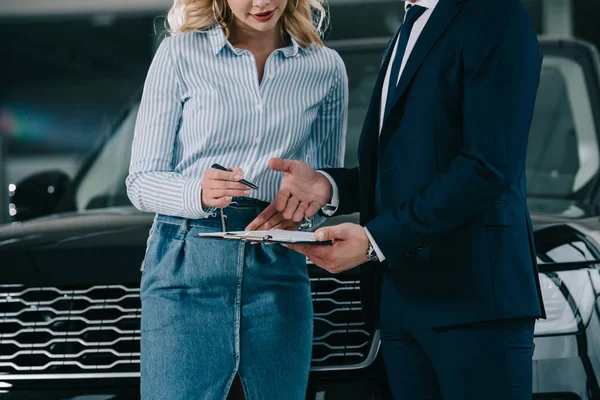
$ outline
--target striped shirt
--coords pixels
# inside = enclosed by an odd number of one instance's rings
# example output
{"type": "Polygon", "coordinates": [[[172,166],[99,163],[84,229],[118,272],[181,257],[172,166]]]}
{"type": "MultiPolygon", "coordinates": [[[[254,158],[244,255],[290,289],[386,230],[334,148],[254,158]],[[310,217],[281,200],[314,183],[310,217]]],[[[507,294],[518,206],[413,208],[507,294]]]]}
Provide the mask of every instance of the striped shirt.
{"type": "Polygon", "coordinates": [[[301,48],[293,38],[288,47],[276,50],[267,58],[263,79],[259,85],[255,58],[250,51],[233,47],[219,27],[204,33],[190,32],[165,38],[157,50],[148,72],[136,123],[129,174],[126,181],[128,195],[134,206],[143,211],[194,219],[209,217],[215,209],[202,210],[200,184],[204,171],[214,163],[243,169],[244,178],[260,187],[250,197],[269,202],[274,201],[283,175],[268,169],[269,158],[278,157],[303,161],[315,168],[341,167],[344,159],[348,95],[348,79],[343,61],[335,51],[325,47],[301,48]]]}

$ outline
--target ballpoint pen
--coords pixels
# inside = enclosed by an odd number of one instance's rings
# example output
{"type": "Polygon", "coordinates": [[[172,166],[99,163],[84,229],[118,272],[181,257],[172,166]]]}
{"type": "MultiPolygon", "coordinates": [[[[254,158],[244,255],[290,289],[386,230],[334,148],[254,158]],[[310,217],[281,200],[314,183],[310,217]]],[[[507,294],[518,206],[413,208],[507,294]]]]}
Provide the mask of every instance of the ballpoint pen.
{"type": "MultiPolygon", "coordinates": [[[[226,220],[227,216],[224,213],[223,209],[220,209],[220,217],[221,221],[222,231],[225,232],[227,231],[227,227],[226,220]]],[[[252,183],[243,179],[239,181],[239,182],[255,190],[258,190],[258,187],[252,183]]],[[[216,163],[215,163],[210,167],[212,168],[223,171],[229,171],[228,169],[216,163]]]]}
{"type": "MultiPolygon", "coordinates": [[[[239,182],[255,190],[258,190],[258,187],[252,183],[243,179],[239,181],[239,182]]],[[[228,169],[216,163],[212,165],[211,168],[216,169],[223,171],[229,171],[228,169]]]]}

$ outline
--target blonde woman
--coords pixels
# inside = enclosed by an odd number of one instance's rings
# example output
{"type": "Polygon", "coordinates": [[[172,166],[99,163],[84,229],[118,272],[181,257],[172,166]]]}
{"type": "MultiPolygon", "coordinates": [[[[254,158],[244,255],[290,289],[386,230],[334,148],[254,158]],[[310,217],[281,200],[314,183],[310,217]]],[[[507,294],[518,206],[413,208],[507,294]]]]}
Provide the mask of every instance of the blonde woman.
{"type": "MultiPolygon", "coordinates": [[[[141,368],[142,399],[225,399],[237,374],[247,400],[304,399],[310,367],[313,321],[309,279],[304,257],[278,245],[259,245],[192,238],[195,233],[227,230],[242,230],[274,200],[282,177],[268,168],[268,159],[278,157],[305,161],[315,168],[338,167],[343,163],[347,107],[347,74],[339,54],[323,46],[319,36],[326,9],[315,0],[176,0],[168,16],[172,34],[162,41],[149,70],[138,117],[127,184],[129,198],[138,209],[157,214],[148,241],[141,285],[142,311],[141,368]],[[251,190],[239,180],[253,182],[259,189],[251,190]],[[215,162],[230,170],[226,171],[210,168],[215,162]]],[[[298,223],[277,217],[270,221],[280,228],[298,229],[298,223]]]]}

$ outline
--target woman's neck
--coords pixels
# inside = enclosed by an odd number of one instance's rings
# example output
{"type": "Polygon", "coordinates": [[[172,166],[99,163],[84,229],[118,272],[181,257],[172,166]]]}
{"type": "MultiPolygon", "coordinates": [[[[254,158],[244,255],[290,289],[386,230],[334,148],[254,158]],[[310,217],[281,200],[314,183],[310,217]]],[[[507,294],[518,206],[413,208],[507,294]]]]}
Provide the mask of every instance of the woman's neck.
{"type": "Polygon", "coordinates": [[[276,28],[268,32],[260,32],[241,25],[242,24],[233,24],[230,30],[230,41],[233,46],[249,50],[253,52],[267,52],[269,53],[277,49],[285,46],[285,42],[281,36],[279,28],[276,28]]]}

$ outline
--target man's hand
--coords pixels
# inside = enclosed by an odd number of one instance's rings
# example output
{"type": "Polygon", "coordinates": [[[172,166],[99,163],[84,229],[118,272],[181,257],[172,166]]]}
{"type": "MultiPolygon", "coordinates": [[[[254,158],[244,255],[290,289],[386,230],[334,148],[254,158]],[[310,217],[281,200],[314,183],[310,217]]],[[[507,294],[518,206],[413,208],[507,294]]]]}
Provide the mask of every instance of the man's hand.
{"type": "Polygon", "coordinates": [[[273,171],[285,172],[278,194],[272,205],[263,211],[246,229],[251,230],[264,230],[277,225],[281,218],[299,223],[306,217],[312,217],[324,206],[330,201],[333,191],[330,181],[304,162],[274,158],[269,161],[269,166],[273,171]]]}
{"type": "Polygon", "coordinates": [[[287,247],[303,254],[309,258],[314,264],[334,274],[340,273],[360,265],[368,261],[367,252],[369,244],[368,236],[362,226],[355,224],[346,223],[340,225],[318,229],[315,233],[317,240],[324,241],[333,240],[332,246],[309,245],[284,245],[287,247]]]}

